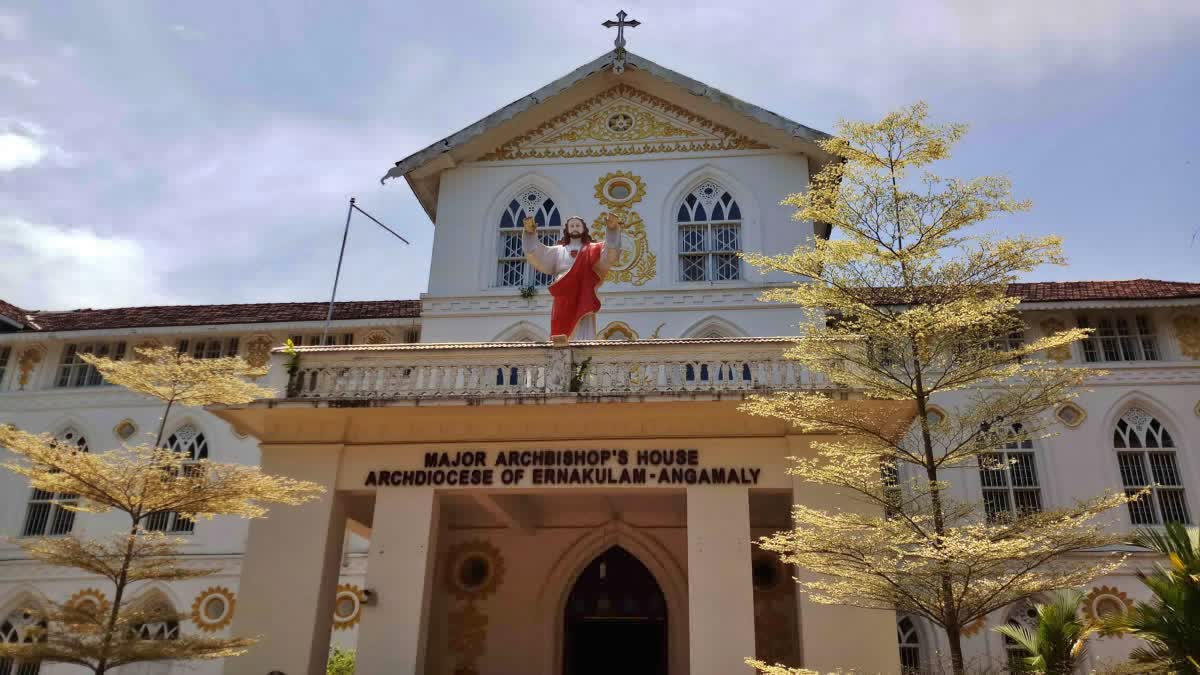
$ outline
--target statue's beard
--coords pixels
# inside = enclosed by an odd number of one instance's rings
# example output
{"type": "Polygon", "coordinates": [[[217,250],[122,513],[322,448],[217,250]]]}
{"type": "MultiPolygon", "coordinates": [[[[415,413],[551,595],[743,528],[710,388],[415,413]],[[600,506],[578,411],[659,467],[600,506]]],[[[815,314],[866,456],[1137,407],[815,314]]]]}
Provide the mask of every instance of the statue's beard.
{"type": "Polygon", "coordinates": [[[582,233],[569,233],[568,235],[571,240],[574,241],[579,240],[583,237],[582,233]]]}

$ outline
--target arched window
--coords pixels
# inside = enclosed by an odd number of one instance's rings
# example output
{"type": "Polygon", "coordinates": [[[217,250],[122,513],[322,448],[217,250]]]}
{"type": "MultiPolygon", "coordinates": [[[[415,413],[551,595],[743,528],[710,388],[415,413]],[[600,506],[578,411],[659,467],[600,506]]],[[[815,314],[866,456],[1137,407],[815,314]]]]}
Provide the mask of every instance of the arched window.
{"type": "MultiPolygon", "coordinates": [[[[11,611],[0,623],[0,643],[15,644],[30,644],[44,640],[44,636],[48,623],[30,609],[22,608],[11,611]]],[[[0,657],[0,675],[39,675],[40,663],[0,657]]]]}
{"type": "MultiPolygon", "coordinates": [[[[1022,626],[1030,630],[1034,630],[1039,622],[1039,616],[1034,602],[1030,600],[1024,600],[1013,605],[1008,615],[1007,625],[1022,626]]],[[[1009,636],[1003,636],[1007,663],[1011,671],[1018,672],[1025,670],[1022,660],[1032,655],[1009,636]]]]}
{"type": "Polygon", "coordinates": [[[906,675],[920,673],[923,669],[923,660],[921,650],[920,637],[913,619],[907,616],[900,616],[897,623],[897,633],[900,655],[900,661],[902,672],[906,675]]]}
{"type": "Polygon", "coordinates": [[[517,194],[504,209],[499,219],[497,285],[504,287],[546,286],[552,280],[551,276],[534,271],[525,261],[521,239],[524,218],[533,217],[537,224],[538,237],[546,245],[555,245],[561,235],[561,217],[557,206],[553,200],[537,187],[528,186],[517,194]]]}
{"type": "Polygon", "coordinates": [[[1134,407],[1126,411],[1114,426],[1113,439],[1123,486],[1127,495],[1134,495],[1154,483],[1150,493],[1127,505],[1133,525],[1151,525],[1174,522],[1189,523],[1190,518],[1172,436],[1155,417],[1142,408],[1134,407]]]}
{"type": "Polygon", "coordinates": [[[1042,500],[1032,438],[1020,436],[1020,424],[1014,424],[1005,439],[996,444],[995,451],[979,455],[980,474],[983,500],[988,522],[997,522],[1042,511],[1042,500]]]}
{"type": "MultiPolygon", "coordinates": [[[[172,450],[184,456],[183,475],[192,476],[198,461],[208,458],[207,442],[204,434],[191,424],[186,424],[178,429],[167,438],[164,448],[172,450]]],[[[173,511],[164,511],[151,514],[146,518],[146,530],[176,533],[190,533],[194,531],[195,522],[173,511]]]]}
{"type": "MultiPolygon", "coordinates": [[[[78,495],[63,492],[59,493],[33,488],[29,501],[21,536],[57,536],[69,534],[73,528],[76,513],[66,508],[78,504],[78,495]]],[[[55,444],[65,449],[82,452],[88,452],[87,439],[73,427],[68,427],[56,435],[55,444]]],[[[1,669],[0,675],[5,675],[1,669]]]]}
{"type": "Polygon", "coordinates": [[[684,197],[677,210],[676,217],[678,232],[679,262],[679,280],[687,282],[698,281],[724,281],[740,279],[741,224],[742,218],[741,209],[730,193],[713,181],[704,181],[684,197]]]}

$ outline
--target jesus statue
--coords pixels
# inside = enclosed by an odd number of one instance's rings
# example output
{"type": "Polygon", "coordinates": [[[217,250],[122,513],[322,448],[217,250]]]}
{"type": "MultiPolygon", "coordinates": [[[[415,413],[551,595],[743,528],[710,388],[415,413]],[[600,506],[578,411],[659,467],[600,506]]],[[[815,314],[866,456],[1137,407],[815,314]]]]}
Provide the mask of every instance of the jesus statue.
{"type": "Polygon", "coordinates": [[[551,338],[556,344],[572,340],[596,340],[596,314],[601,306],[596,290],[601,285],[608,270],[619,260],[621,249],[621,233],[619,221],[615,214],[604,214],[606,231],[603,243],[593,242],[584,219],[578,216],[569,217],[564,224],[563,234],[557,245],[549,246],[542,244],[536,232],[537,225],[534,218],[525,218],[523,224],[522,245],[527,260],[534,269],[553,278],[548,289],[553,299],[551,314],[551,338]]]}

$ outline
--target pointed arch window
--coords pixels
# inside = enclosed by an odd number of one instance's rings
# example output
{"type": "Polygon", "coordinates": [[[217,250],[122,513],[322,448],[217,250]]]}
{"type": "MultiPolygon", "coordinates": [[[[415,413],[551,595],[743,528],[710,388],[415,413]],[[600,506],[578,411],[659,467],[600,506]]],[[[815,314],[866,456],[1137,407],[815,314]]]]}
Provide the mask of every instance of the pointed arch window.
{"type": "Polygon", "coordinates": [[[741,279],[740,253],[742,249],[741,236],[742,215],[740,206],[729,192],[713,181],[704,181],[684,197],[676,211],[676,221],[678,232],[679,281],[727,281],[741,279]]]}
{"type": "MultiPolygon", "coordinates": [[[[68,534],[72,531],[76,513],[68,508],[78,503],[78,495],[64,492],[55,492],[33,488],[28,504],[21,536],[60,536],[68,534]]],[[[67,451],[88,452],[87,439],[77,430],[69,426],[56,435],[55,444],[67,451]]]]}
{"type": "MultiPolygon", "coordinates": [[[[32,644],[43,640],[47,627],[47,621],[29,609],[16,609],[8,614],[0,623],[0,643],[13,644],[32,644]]],[[[40,671],[40,662],[15,659],[8,657],[0,657],[0,675],[37,675],[40,671]]]]}
{"type": "Polygon", "coordinates": [[[154,595],[143,602],[141,610],[145,622],[132,624],[130,628],[136,639],[154,641],[177,640],[180,636],[180,625],[178,613],[174,609],[166,598],[161,596],[158,591],[151,591],[154,595]]]}
{"type": "Polygon", "coordinates": [[[561,234],[561,217],[557,204],[542,190],[533,186],[528,186],[511,199],[499,217],[498,261],[497,266],[497,285],[503,287],[547,286],[552,280],[551,275],[543,274],[533,269],[525,260],[521,239],[525,217],[533,217],[537,224],[537,234],[542,243],[548,246],[556,244],[561,234]]]}
{"type": "MultiPolygon", "coordinates": [[[[1024,627],[1032,631],[1036,630],[1039,620],[1039,616],[1034,601],[1025,599],[1012,606],[1005,625],[1024,627]]],[[[1025,670],[1024,659],[1030,657],[1031,653],[1006,634],[1003,638],[1007,663],[1011,672],[1021,672],[1025,670]]]]}
{"type": "Polygon", "coordinates": [[[1123,486],[1127,495],[1134,495],[1149,487],[1150,492],[1127,505],[1133,525],[1154,525],[1166,523],[1190,523],[1182,476],[1178,465],[1175,442],[1167,429],[1152,415],[1142,408],[1134,407],[1125,412],[1115,425],[1113,439],[1123,486]]]}
{"type": "Polygon", "coordinates": [[[897,633],[900,655],[901,672],[905,675],[913,675],[923,672],[920,637],[913,619],[908,616],[901,616],[897,623],[897,633]]]}
{"type": "Polygon", "coordinates": [[[1042,501],[1039,478],[1035,458],[1033,439],[1020,436],[1021,425],[1014,424],[1009,434],[993,451],[978,456],[983,499],[987,521],[993,523],[1042,511],[1042,501]]]}
{"type": "MultiPolygon", "coordinates": [[[[188,424],[179,428],[167,438],[164,447],[182,455],[184,459],[182,471],[184,476],[196,475],[199,460],[208,459],[208,450],[207,441],[203,433],[194,424],[188,424]]],[[[196,522],[173,511],[162,511],[150,514],[147,518],[145,528],[150,531],[158,531],[182,534],[194,532],[196,522]]]]}

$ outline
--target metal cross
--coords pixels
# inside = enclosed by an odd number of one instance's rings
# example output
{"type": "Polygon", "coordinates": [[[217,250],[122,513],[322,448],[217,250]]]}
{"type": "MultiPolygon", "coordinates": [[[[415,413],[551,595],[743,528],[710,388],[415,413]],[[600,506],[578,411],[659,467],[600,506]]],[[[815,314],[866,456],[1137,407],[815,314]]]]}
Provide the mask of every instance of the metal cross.
{"type": "Polygon", "coordinates": [[[607,28],[618,27],[618,34],[614,44],[617,49],[624,49],[626,42],[623,35],[624,27],[636,28],[641,22],[635,19],[625,21],[627,14],[623,9],[617,12],[617,21],[609,20],[605,21],[602,25],[607,28]]]}

